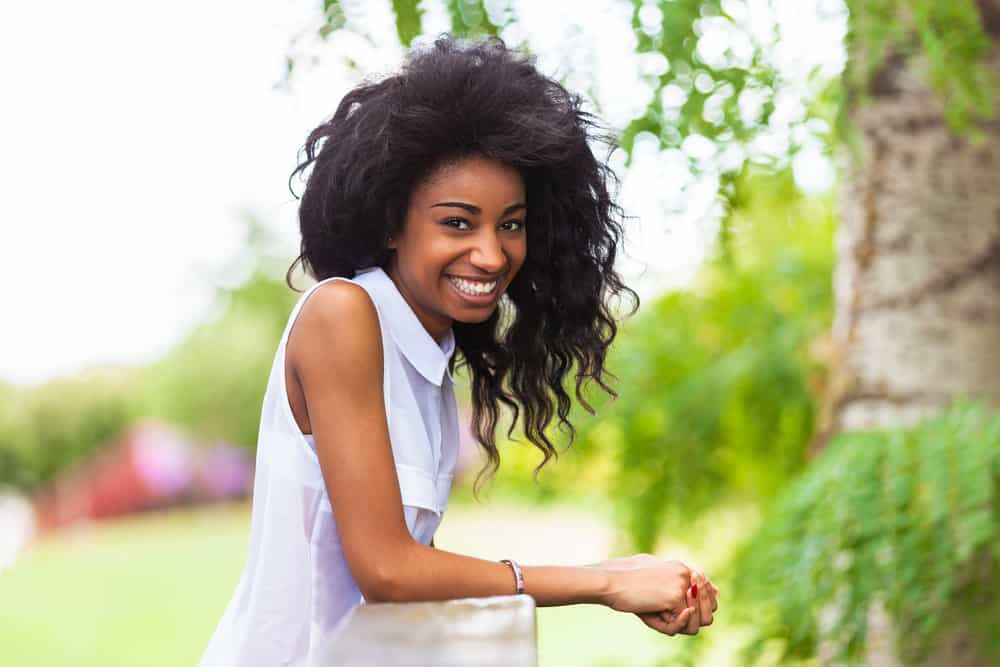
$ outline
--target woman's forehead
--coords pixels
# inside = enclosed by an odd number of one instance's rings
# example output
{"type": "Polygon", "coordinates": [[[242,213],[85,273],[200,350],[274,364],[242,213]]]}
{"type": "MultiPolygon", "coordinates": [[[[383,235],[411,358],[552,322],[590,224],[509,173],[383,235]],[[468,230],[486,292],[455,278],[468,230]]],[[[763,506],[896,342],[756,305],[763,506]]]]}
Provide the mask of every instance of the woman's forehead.
{"type": "Polygon", "coordinates": [[[443,201],[463,196],[491,199],[508,199],[512,197],[524,199],[524,185],[520,174],[517,169],[499,161],[479,156],[470,156],[446,163],[437,168],[414,189],[414,199],[439,199],[443,201]]]}

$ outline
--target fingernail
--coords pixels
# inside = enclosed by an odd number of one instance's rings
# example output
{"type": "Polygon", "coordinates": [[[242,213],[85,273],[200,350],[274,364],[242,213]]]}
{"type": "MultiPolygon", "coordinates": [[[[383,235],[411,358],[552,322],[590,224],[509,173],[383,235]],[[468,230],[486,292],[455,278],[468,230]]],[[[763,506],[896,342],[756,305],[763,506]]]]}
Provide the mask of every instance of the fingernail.
{"type": "Polygon", "coordinates": [[[693,599],[697,598],[698,594],[698,588],[697,584],[693,584],[691,587],[691,595],[692,599],[693,599]]]}

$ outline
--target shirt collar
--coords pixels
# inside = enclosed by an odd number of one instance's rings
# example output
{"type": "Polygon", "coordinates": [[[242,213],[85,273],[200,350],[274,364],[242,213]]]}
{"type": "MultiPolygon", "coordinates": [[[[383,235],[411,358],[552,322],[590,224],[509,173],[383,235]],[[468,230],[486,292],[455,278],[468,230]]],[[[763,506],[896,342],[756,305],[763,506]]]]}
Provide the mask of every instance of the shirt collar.
{"type": "Polygon", "coordinates": [[[376,299],[379,309],[389,328],[391,336],[402,353],[418,372],[430,382],[438,387],[442,384],[444,375],[454,381],[448,365],[455,348],[454,329],[449,329],[443,340],[439,344],[426,330],[387,273],[380,267],[370,267],[358,270],[354,280],[365,284],[376,299]]]}

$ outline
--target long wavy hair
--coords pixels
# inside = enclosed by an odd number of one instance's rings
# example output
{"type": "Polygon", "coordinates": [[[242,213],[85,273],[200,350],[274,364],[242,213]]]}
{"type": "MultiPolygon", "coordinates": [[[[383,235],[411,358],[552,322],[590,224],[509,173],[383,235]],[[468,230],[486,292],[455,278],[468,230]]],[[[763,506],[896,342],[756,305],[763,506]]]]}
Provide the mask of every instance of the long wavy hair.
{"type": "Polygon", "coordinates": [[[612,303],[627,295],[637,309],[639,296],[624,284],[614,267],[622,232],[622,211],[609,192],[619,181],[605,160],[596,159],[589,142],[604,143],[610,156],[618,145],[582,105],[582,99],[536,69],[533,59],[507,47],[499,38],[461,43],[444,34],[429,48],[411,50],[399,73],[357,86],[343,98],[331,119],[310,132],[291,177],[307,180],[299,208],[301,251],[285,277],[291,288],[291,274],[298,262],[316,281],[335,276],[352,278],[360,267],[385,266],[391,254],[386,242],[404,223],[410,192],[439,166],[468,155],[479,155],[513,166],[523,177],[527,200],[527,258],[492,317],[480,323],[453,322],[459,365],[468,366],[472,389],[472,430],[488,458],[475,486],[500,466],[495,432],[504,405],[512,414],[507,434],[510,438],[520,418],[523,435],[544,454],[536,472],[558,452],[546,431],[555,418],[572,443],[575,430],[569,419],[572,401],[564,379],[575,370],[575,396],[583,408],[594,413],[582,390],[590,380],[614,397],[605,368],[606,353],[618,330],[612,303]]]}

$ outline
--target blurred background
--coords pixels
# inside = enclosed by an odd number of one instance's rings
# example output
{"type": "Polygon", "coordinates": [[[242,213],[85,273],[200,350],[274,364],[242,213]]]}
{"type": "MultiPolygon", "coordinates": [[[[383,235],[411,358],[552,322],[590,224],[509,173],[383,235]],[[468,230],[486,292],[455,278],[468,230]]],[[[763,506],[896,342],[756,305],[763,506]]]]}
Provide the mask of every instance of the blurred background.
{"type": "Polygon", "coordinates": [[[436,543],[447,550],[537,564],[586,563],[643,550],[697,564],[723,589],[717,622],[694,637],[663,638],[631,616],[585,606],[539,610],[541,665],[997,664],[1000,609],[1000,148],[1000,0],[551,0],[327,0],[140,3],[100,0],[90,3],[5,3],[0,10],[4,99],[0,138],[0,291],[6,316],[0,347],[0,664],[50,666],[195,665],[234,589],[246,556],[254,453],[261,402],[277,343],[297,295],[283,281],[298,246],[296,204],[286,181],[305,137],[363,77],[392,72],[406,50],[447,31],[460,36],[495,34],[535,55],[538,67],[579,93],[618,136],[622,148],[612,155],[629,221],[621,271],[642,296],[642,307],[623,327],[609,359],[621,396],[612,402],[593,392],[598,414],[575,413],[580,437],[535,479],[537,449],[516,441],[501,445],[501,471],[481,501],[470,490],[481,460],[467,436],[460,476],[436,543]]]}

